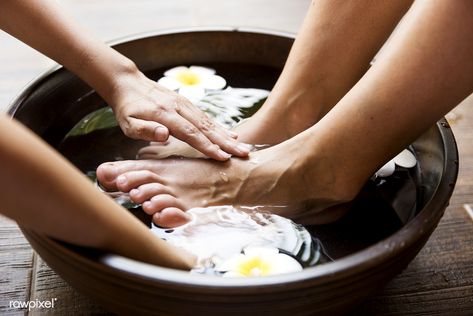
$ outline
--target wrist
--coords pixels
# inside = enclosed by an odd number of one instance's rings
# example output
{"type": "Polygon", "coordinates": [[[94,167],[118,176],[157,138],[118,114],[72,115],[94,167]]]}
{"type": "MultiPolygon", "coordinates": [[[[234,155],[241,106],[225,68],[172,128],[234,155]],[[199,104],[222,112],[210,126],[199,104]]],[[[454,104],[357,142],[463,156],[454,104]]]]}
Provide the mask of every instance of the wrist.
{"type": "Polygon", "coordinates": [[[82,54],[77,63],[70,65],[70,70],[79,76],[93,88],[108,104],[113,105],[119,91],[126,86],[125,82],[132,82],[143,75],[133,61],[107,46],[100,48],[95,48],[95,54],[90,54],[86,52],[82,54]]]}
{"type": "Polygon", "coordinates": [[[110,67],[114,67],[104,76],[104,80],[96,85],[97,86],[96,90],[102,97],[112,108],[119,103],[118,101],[126,92],[129,88],[138,82],[142,81],[145,77],[134,63],[129,58],[123,58],[123,60],[118,61],[110,67]]]}

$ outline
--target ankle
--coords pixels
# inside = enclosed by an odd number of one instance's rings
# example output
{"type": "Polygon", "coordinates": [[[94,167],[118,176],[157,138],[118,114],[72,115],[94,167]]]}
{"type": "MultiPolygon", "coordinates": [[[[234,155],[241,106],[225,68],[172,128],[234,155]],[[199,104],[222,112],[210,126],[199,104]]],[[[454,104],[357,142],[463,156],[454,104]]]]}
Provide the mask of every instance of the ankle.
{"type": "Polygon", "coordinates": [[[273,117],[278,119],[276,123],[283,129],[286,139],[290,138],[309,128],[319,121],[325,113],[322,104],[324,104],[323,97],[318,91],[312,92],[302,91],[294,95],[278,94],[274,94],[270,96],[262,109],[262,117],[273,117]],[[275,111],[279,115],[274,115],[275,111]]]}
{"type": "Polygon", "coordinates": [[[306,140],[304,134],[292,139],[300,138],[299,142],[298,150],[301,154],[297,155],[305,158],[297,160],[300,162],[297,168],[298,172],[298,176],[302,181],[304,187],[305,193],[308,197],[316,197],[327,201],[328,203],[333,202],[333,205],[352,201],[360,191],[365,181],[366,180],[355,172],[355,171],[344,165],[345,160],[344,157],[339,157],[344,154],[340,151],[325,148],[321,143],[306,140]]]}

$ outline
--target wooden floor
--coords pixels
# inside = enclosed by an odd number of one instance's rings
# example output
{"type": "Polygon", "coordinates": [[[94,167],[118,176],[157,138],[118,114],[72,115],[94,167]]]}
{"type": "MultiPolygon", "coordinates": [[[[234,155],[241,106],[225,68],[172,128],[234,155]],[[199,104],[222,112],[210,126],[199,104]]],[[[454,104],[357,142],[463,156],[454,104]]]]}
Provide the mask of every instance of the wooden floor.
{"type": "MultiPolygon", "coordinates": [[[[473,220],[467,214],[463,204],[473,204],[473,97],[454,110],[449,117],[458,142],[460,154],[460,173],[454,195],[443,219],[427,244],[406,270],[389,283],[378,295],[370,298],[354,311],[352,315],[473,315],[473,220]]],[[[105,40],[139,32],[181,26],[210,25],[254,26],[295,32],[299,26],[310,0],[287,1],[283,0],[185,0],[173,1],[119,0],[85,1],[61,0],[78,19],[105,40]]],[[[42,300],[57,298],[53,313],[58,315],[81,314],[106,314],[108,313],[89,299],[77,293],[52,271],[31,248],[13,222],[0,216],[0,315],[21,315],[27,312],[8,307],[11,301],[42,300]]],[[[49,60],[5,34],[0,32],[0,110],[5,110],[8,104],[26,83],[53,64],[49,60]]]]}

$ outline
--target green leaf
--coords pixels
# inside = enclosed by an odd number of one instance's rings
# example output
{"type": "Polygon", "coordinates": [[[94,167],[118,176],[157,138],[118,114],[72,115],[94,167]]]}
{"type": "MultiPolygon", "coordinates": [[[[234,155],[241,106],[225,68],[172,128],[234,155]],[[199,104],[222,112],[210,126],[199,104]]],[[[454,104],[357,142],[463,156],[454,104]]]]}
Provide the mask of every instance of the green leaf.
{"type": "Polygon", "coordinates": [[[89,114],[79,121],[71,130],[66,136],[66,137],[85,135],[99,129],[105,129],[118,126],[114,113],[110,107],[104,107],[89,114]]]}

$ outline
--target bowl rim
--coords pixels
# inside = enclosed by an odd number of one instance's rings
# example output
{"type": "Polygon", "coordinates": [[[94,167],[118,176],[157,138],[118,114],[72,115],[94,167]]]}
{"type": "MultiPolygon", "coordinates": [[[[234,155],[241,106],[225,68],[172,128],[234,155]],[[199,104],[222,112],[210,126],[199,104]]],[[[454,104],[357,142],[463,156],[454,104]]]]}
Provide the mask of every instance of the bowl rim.
{"type": "MultiPolygon", "coordinates": [[[[44,246],[65,253],[82,265],[91,265],[105,273],[112,273],[116,278],[116,273],[120,272],[122,277],[130,279],[145,279],[151,282],[156,282],[192,287],[203,287],[218,291],[222,288],[265,287],[278,284],[286,286],[319,278],[321,282],[342,278],[376,268],[379,263],[390,260],[406,249],[413,246],[425,233],[430,234],[435,228],[443,213],[453,192],[458,173],[458,151],[453,133],[447,121],[443,118],[435,124],[442,140],[444,159],[443,173],[434,195],[425,205],[423,209],[410,221],[395,233],[369,247],[326,264],[305,269],[301,272],[271,276],[260,278],[221,278],[190,274],[186,272],[153,265],[117,255],[106,255],[104,260],[108,260],[108,265],[94,261],[75,252],[52,239],[37,233],[25,227],[21,227],[24,234],[44,246]]],[[[189,33],[204,32],[253,33],[257,35],[269,35],[294,39],[294,33],[261,28],[241,27],[214,27],[173,28],[162,30],[152,31],[125,36],[108,42],[114,46],[151,37],[189,33]]],[[[28,83],[9,105],[8,114],[14,116],[25,100],[36,88],[51,75],[63,68],[59,65],[55,65],[28,83]]]]}

